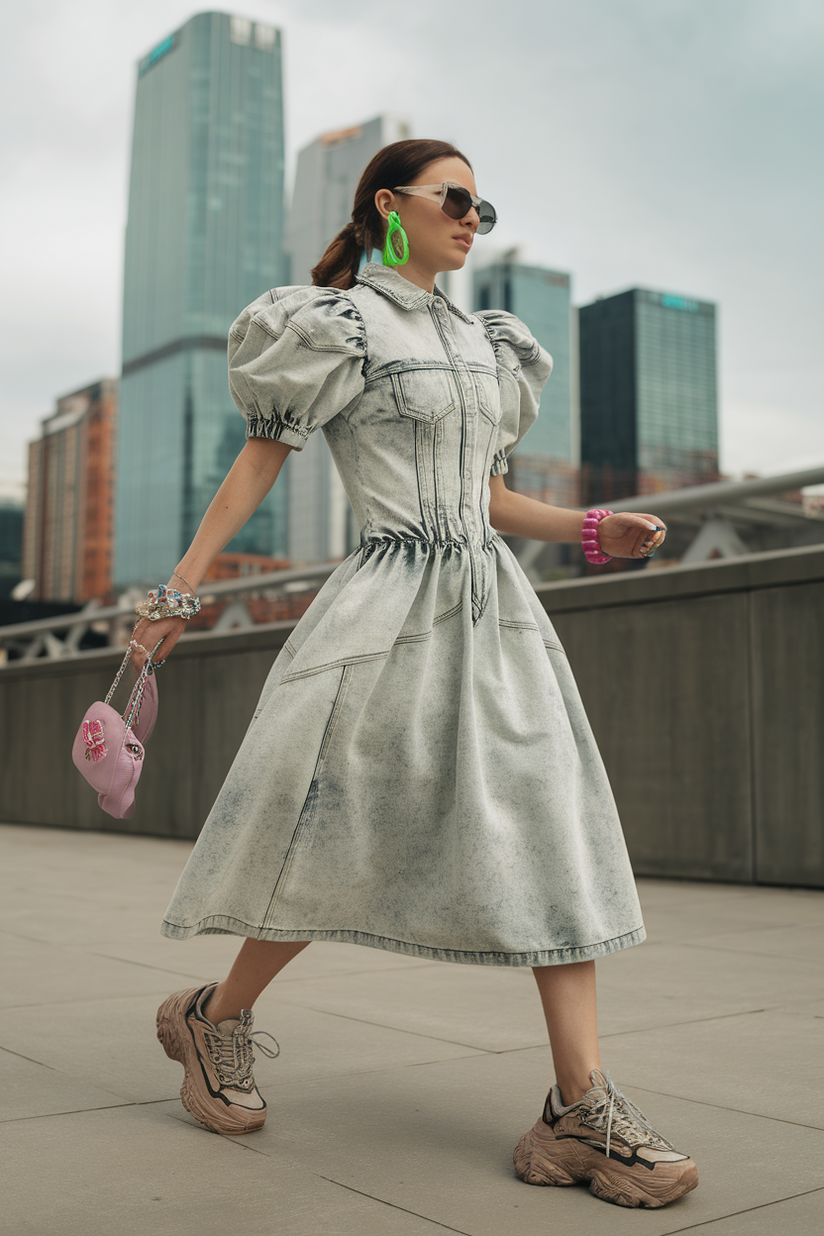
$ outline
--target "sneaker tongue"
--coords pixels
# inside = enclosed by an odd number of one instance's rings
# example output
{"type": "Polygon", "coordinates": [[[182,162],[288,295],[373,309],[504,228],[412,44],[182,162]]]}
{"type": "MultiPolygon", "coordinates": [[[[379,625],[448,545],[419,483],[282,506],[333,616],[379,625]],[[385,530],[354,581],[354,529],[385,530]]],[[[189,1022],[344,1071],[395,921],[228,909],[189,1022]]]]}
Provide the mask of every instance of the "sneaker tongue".
{"type": "Polygon", "coordinates": [[[590,1075],[590,1079],[593,1083],[591,1088],[588,1093],[597,1097],[598,1099],[605,1098],[607,1094],[607,1081],[603,1074],[598,1070],[594,1070],[590,1075]]]}
{"type": "Polygon", "coordinates": [[[217,1028],[222,1037],[229,1037],[240,1023],[240,1019],[227,1019],[218,1024],[216,1028],[217,1028]]]}

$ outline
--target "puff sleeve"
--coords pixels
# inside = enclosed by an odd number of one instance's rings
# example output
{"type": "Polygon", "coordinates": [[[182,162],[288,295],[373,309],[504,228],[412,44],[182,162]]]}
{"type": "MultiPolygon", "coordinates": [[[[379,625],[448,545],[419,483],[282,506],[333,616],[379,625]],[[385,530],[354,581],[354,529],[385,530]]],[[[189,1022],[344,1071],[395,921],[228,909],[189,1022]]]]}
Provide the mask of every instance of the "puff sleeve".
{"type": "Polygon", "coordinates": [[[247,422],[247,437],[263,437],[283,442],[301,451],[311,433],[358,402],[364,387],[363,367],[366,357],[366,334],[362,318],[347,292],[328,288],[302,287],[273,290],[248,306],[231,327],[228,340],[229,386],[233,399],[247,422]]]}
{"type": "Polygon", "coordinates": [[[552,358],[537,342],[523,322],[510,313],[498,310],[486,310],[476,314],[484,326],[495,354],[499,382],[502,413],[491,471],[491,476],[502,475],[508,471],[507,458],[520,442],[537,418],[541,392],[552,371],[552,358]]]}

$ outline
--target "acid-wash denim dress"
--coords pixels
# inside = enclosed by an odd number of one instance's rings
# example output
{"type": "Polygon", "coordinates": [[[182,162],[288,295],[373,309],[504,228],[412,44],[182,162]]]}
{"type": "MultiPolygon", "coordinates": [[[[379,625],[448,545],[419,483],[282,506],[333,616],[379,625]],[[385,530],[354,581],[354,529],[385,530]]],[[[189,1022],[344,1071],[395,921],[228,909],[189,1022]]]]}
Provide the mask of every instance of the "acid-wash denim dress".
{"type": "Polygon", "coordinates": [[[273,664],[245,738],[174,893],[162,930],[171,938],[218,932],[270,940],[323,939],[358,943],[420,957],[479,964],[529,966],[589,960],[641,942],[644,931],[631,868],[608,780],[560,642],[524,573],[488,520],[489,476],[507,472],[507,457],[533,422],[552,361],[515,316],[494,310],[467,316],[438,291],[430,295],[391,270],[369,263],[351,290],[305,287],[276,289],[242,312],[229,333],[230,387],[252,435],[281,441],[300,451],[311,432],[322,427],[362,531],[360,547],[332,573],[273,664]]]}

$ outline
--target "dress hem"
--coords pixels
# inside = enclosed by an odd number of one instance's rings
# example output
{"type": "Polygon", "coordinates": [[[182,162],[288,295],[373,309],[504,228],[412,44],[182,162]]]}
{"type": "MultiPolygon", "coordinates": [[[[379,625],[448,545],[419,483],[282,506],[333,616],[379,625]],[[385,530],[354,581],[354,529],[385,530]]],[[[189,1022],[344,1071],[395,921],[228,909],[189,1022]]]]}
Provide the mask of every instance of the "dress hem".
{"type": "Polygon", "coordinates": [[[646,939],[644,926],[609,940],[578,946],[570,946],[526,952],[499,952],[444,949],[348,929],[312,929],[294,930],[258,927],[228,916],[214,915],[189,926],[163,921],[161,931],[165,937],[182,940],[201,934],[229,934],[269,941],[304,941],[321,940],[353,944],[376,948],[408,956],[455,963],[515,967],[527,967],[574,963],[596,959],[641,943],[646,939]]]}

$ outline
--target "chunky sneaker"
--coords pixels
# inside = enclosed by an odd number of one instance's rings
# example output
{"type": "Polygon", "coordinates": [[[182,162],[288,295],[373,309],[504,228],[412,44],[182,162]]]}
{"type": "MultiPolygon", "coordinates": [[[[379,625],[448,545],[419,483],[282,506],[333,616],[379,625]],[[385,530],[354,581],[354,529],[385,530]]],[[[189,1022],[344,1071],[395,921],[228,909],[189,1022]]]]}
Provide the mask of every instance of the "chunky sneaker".
{"type": "Polygon", "coordinates": [[[263,1126],[266,1115],[266,1104],[256,1088],[254,1080],[252,1042],[266,1055],[273,1058],[279,1054],[278,1042],[269,1034],[277,1050],[273,1050],[260,1042],[261,1032],[252,1035],[253,1013],[243,1009],[240,1020],[226,1020],[215,1026],[204,1016],[202,1009],[217,984],[213,983],[171,995],[160,1007],[157,1014],[157,1035],[167,1055],[183,1065],[186,1074],[179,1094],[184,1106],[194,1117],[212,1131],[223,1134],[240,1134],[255,1131],[263,1126]]]}
{"type": "Polygon", "coordinates": [[[687,1155],[682,1154],[656,1132],[639,1109],[617,1090],[609,1077],[596,1070],[589,1075],[594,1086],[576,1103],[564,1107],[558,1085],[551,1087],[542,1118],[521,1139],[514,1153],[516,1174],[529,1184],[564,1186],[589,1180],[591,1192],[604,1200],[628,1207],[661,1207],[695,1188],[698,1182],[697,1166],[687,1155]]]}

